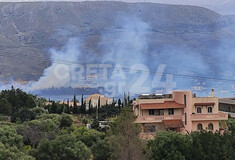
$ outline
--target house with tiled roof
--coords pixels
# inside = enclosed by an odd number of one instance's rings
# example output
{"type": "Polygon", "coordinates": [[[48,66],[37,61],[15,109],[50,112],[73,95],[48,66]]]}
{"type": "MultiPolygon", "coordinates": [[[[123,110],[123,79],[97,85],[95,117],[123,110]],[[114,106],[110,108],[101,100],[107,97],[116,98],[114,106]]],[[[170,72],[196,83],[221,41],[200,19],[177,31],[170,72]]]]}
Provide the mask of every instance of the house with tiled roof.
{"type": "Polygon", "coordinates": [[[219,123],[228,120],[228,114],[219,111],[218,106],[218,97],[214,97],[214,92],[212,89],[212,95],[208,97],[198,97],[190,91],[173,91],[172,94],[163,94],[159,95],[153,94],[149,95],[147,94],[141,95],[133,102],[134,106],[133,105],[134,112],[137,116],[136,123],[139,123],[142,127],[142,131],[141,136],[146,137],[150,137],[154,135],[158,131],[171,130],[183,133],[189,133],[193,131],[206,130],[215,132],[221,130],[219,123]]]}

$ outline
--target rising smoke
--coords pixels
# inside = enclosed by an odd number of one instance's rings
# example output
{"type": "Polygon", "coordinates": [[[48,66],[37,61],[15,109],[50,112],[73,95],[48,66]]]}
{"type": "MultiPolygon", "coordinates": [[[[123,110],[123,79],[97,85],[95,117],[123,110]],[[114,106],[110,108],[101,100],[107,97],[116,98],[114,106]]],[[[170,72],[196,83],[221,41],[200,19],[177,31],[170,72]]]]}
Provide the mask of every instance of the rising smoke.
{"type": "Polygon", "coordinates": [[[32,84],[31,90],[36,90],[54,87],[56,88],[63,87],[67,87],[69,86],[70,78],[71,68],[69,64],[75,62],[79,59],[81,53],[80,52],[80,43],[78,38],[71,38],[65,46],[59,50],[54,49],[50,49],[51,59],[51,61],[52,65],[44,71],[43,75],[37,82],[32,84]]]}
{"type": "MultiPolygon", "coordinates": [[[[39,80],[39,81],[33,84],[31,89],[35,90],[48,88],[55,87],[55,88],[72,86],[77,87],[81,87],[85,85],[89,87],[110,87],[109,85],[110,83],[112,88],[111,92],[115,92],[115,94],[122,94],[122,91],[128,91],[132,88],[138,93],[143,92],[143,87],[140,85],[146,85],[149,74],[145,74],[146,80],[143,84],[139,84],[134,82],[139,78],[139,74],[135,73],[139,70],[143,70],[145,73],[147,68],[139,68],[141,67],[145,67],[146,54],[148,47],[146,39],[146,35],[149,30],[149,26],[144,22],[136,17],[132,17],[126,18],[123,16],[119,16],[115,22],[122,24],[117,32],[117,36],[114,41],[110,42],[107,38],[108,35],[104,35],[98,46],[102,50],[103,54],[99,56],[94,58],[95,53],[87,53],[91,58],[85,58],[87,55],[81,53],[80,49],[81,43],[80,38],[73,38],[69,40],[68,44],[64,46],[61,50],[57,50],[53,49],[50,50],[51,56],[52,65],[44,71],[43,76],[39,80]],[[99,71],[94,75],[91,75],[85,72],[87,65],[92,65],[96,65],[105,64],[109,65],[111,70],[108,70],[107,81],[103,81],[104,77],[97,77],[95,76],[99,76],[100,68],[95,68],[99,71]],[[77,81],[72,80],[70,76],[76,74],[74,67],[76,68],[77,65],[82,65],[84,72],[82,76],[85,77],[85,80],[81,79],[81,76],[76,78],[77,81]],[[124,74],[121,78],[119,71],[120,71],[124,74]],[[86,59],[86,64],[82,63],[84,59],[86,59]],[[95,78],[90,79],[89,76],[94,76],[95,78]],[[131,86],[135,83],[134,88],[131,86]],[[120,90],[120,85],[122,87],[120,90]],[[59,64],[62,62],[63,64],[59,64]]],[[[150,87],[148,84],[146,92],[150,92],[150,87]]],[[[141,83],[143,82],[141,81],[138,82],[141,83]]]]}
{"type": "MultiPolygon", "coordinates": [[[[60,50],[50,49],[52,65],[45,70],[44,74],[37,83],[33,84],[31,90],[42,89],[53,87],[57,88],[70,86],[77,87],[85,85],[89,87],[98,87],[102,86],[106,89],[102,92],[108,91],[114,95],[121,94],[125,91],[131,91],[132,94],[136,94],[162,91],[166,93],[166,87],[171,84],[166,84],[167,78],[166,74],[176,73],[194,75],[200,73],[200,75],[208,75],[210,68],[201,55],[193,52],[186,46],[166,46],[160,53],[156,53],[153,51],[149,53],[148,35],[151,34],[151,26],[136,16],[127,17],[121,14],[116,20],[116,26],[120,26],[116,31],[114,40],[110,41],[108,34],[103,34],[101,40],[98,45],[98,48],[101,49],[103,54],[94,58],[95,53],[87,53],[91,56],[87,59],[85,54],[80,51],[81,41],[77,38],[73,38],[60,50]],[[80,77],[76,77],[77,82],[71,80],[71,75],[75,74],[74,68],[70,66],[76,62],[80,63],[82,59],[86,59],[86,64],[109,64],[112,66],[108,73],[108,76],[106,81],[98,77],[100,70],[92,75],[88,75],[84,71],[83,76],[86,77],[84,81],[80,77]],[[165,65],[165,67],[162,74],[156,75],[160,77],[157,86],[159,88],[154,88],[154,83],[157,70],[160,65],[165,65]],[[91,79],[87,77],[93,77],[91,79]]],[[[205,82],[199,80],[185,79],[182,84],[182,79],[175,77],[175,79],[171,79],[171,83],[175,83],[177,84],[172,86],[171,90],[179,88],[184,89],[188,89],[194,82],[197,85],[205,84],[205,82]]],[[[80,64],[85,68],[84,64],[80,64]]]]}
{"type": "Polygon", "coordinates": [[[82,37],[71,38],[65,46],[60,49],[50,49],[51,59],[51,66],[44,71],[43,75],[37,82],[29,84],[31,90],[37,90],[55,87],[56,88],[73,86],[71,87],[102,87],[106,88],[100,92],[111,92],[112,96],[123,94],[123,91],[129,91],[133,94],[156,92],[169,92],[167,77],[173,76],[173,81],[169,83],[176,83],[169,89],[190,89],[194,91],[199,91],[203,94],[208,95],[207,93],[212,87],[218,92],[224,92],[233,90],[233,83],[228,83],[221,81],[217,81],[216,78],[234,79],[234,69],[235,65],[234,60],[235,59],[233,51],[235,50],[232,43],[233,39],[221,39],[219,45],[208,51],[210,52],[201,53],[187,45],[164,44],[163,46],[158,46],[150,45],[152,30],[151,25],[136,16],[128,16],[121,14],[115,20],[117,28],[113,30],[112,34],[106,33],[101,34],[101,38],[98,44],[97,49],[101,50],[101,54],[97,56],[95,52],[84,53],[81,48],[85,42],[82,37]],[[159,74],[160,78],[157,87],[153,87],[154,79],[159,66],[166,65],[162,74],[159,74]],[[104,69],[99,67],[100,63],[108,65],[107,79],[99,77],[104,69]],[[97,71],[93,73],[87,73],[87,65],[92,64],[97,71]],[[214,80],[209,80],[201,77],[214,77],[214,80]],[[80,72],[83,68],[82,76],[76,72],[80,72]],[[110,35],[114,37],[110,41],[110,35]]]}

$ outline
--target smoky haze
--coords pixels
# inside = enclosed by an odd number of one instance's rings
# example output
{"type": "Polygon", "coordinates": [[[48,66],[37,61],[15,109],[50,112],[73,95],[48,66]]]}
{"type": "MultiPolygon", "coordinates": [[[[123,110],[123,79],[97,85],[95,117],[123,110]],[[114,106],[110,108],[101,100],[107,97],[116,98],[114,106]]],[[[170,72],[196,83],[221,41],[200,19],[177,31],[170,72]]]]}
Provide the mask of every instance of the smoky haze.
{"type": "Polygon", "coordinates": [[[61,50],[57,50],[53,48],[48,52],[50,52],[52,65],[44,71],[43,76],[38,80],[39,81],[32,84],[31,90],[35,90],[48,88],[55,87],[57,88],[62,87],[68,87],[70,81],[71,67],[67,64],[63,62],[75,62],[79,60],[80,54],[79,43],[79,39],[77,38],[71,38],[68,42],[61,50]]]}
{"type": "Polygon", "coordinates": [[[207,56],[202,54],[188,46],[183,44],[179,46],[170,44],[162,46],[159,52],[159,46],[155,46],[149,53],[149,38],[152,29],[151,25],[145,22],[141,19],[133,15],[128,17],[126,14],[119,14],[115,21],[119,31],[113,41],[109,41],[109,34],[103,34],[98,43],[97,48],[103,53],[98,56],[96,52],[82,53],[80,47],[85,43],[82,36],[71,38],[65,46],[58,50],[50,49],[52,65],[44,71],[43,75],[38,82],[33,83],[31,90],[38,89],[68,87],[70,86],[75,87],[104,87],[103,93],[109,93],[109,96],[115,96],[120,95],[125,91],[129,91],[134,95],[144,93],[149,93],[153,92],[162,93],[170,92],[174,89],[190,89],[201,93],[207,95],[211,88],[216,89],[218,94],[233,91],[233,85],[217,79],[234,79],[234,73],[233,68],[235,65],[232,44],[228,39],[221,39],[220,44],[209,52],[207,56]],[[108,64],[108,70],[107,77],[102,77],[101,70],[98,66],[100,64],[108,64]],[[95,70],[93,75],[86,72],[86,66],[92,64],[95,70]],[[164,64],[163,73],[157,73],[158,69],[164,64]],[[81,75],[76,73],[81,69],[85,71],[81,75]],[[202,77],[211,77],[214,79],[200,78],[202,77]],[[155,80],[156,76],[158,77],[158,81],[155,80]],[[71,78],[74,74],[75,78],[71,78]]]}
{"type": "Polygon", "coordinates": [[[19,77],[19,73],[24,73],[26,69],[31,69],[26,72],[31,74],[24,79],[33,81],[23,87],[29,90],[33,90],[44,89],[53,87],[57,88],[64,87],[97,87],[101,86],[105,89],[100,92],[109,92],[112,94],[123,94],[123,91],[129,91],[133,94],[157,92],[156,93],[170,92],[173,89],[190,89],[206,95],[213,87],[219,96],[220,93],[232,94],[234,89],[234,46],[234,16],[222,16],[215,12],[201,7],[185,6],[165,5],[146,3],[96,2],[70,3],[61,2],[61,3],[45,2],[47,3],[7,3],[1,4],[4,20],[8,26],[3,25],[0,29],[3,38],[2,42],[9,37],[12,39],[0,45],[4,47],[4,53],[17,53],[17,59],[8,68],[4,60],[8,58],[7,62],[11,62],[14,58],[4,57],[1,67],[2,76],[8,75],[9,71],[6,69],[12,69],[12,73],[19,77]],[[42,62],[38,64],[33,61],[23,61],[26,68],[17,67],[13,68],[14,64],[22,63],[18,57],[24,53],[28,55],[35,54],[41,55],[35,60],[39,61],[40,56],[46,52],[49,54],[49,65],[44,67],[42,62]],[[8,51],[9,48],[14,49],[17,45],[26,49],[19,52],[18,48],[8,51]],[[107,76],[102,75],[104,71],[104,66],[107,66],[107,76]],[[42,75],[38,67],[44,71],[42,75]],[[35,73],[39,75],[31,78],[35,73]],[[26,64],[31,64],[28,68],[26,64]]]}

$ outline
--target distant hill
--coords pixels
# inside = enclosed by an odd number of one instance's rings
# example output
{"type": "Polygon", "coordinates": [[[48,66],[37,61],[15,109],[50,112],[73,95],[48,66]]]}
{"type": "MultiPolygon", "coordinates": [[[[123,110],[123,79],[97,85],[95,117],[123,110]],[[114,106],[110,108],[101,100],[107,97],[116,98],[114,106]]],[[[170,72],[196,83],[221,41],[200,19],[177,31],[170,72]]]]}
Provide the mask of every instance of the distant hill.
{"type": "Polygon", "coordinates": [[[148,48],[148,53],[158,52],[170,45],[187,45],[191,50],[196,51],[206,57],[208,52],[221,41],[221,37],[226,38],[234,37],[234,32],[231,32],[231,28],[234,28],[232,21],[234,20],[234,16],[222,16],[206,8],[190,6],[170,5],[147,3],[100,2],[84,2],[80,3],[76,2],[37,2],[33,3],[0,3],[0,78],[2,81],[12,79],[20,81],[38,80],[46,67],[50,66],[50,62],[48,50],[53,47],[58,48],[62,47],[71,37],[83,36],[84,42],[81,48],[83,54],[92,52],[98,55],[104,52],[98,47],[102,36],[107,36],[110,44],[123,29],[120,24],[116,21],[117,17],[121,15],[138,17],[150,26],[147,36],[148,48]]]}

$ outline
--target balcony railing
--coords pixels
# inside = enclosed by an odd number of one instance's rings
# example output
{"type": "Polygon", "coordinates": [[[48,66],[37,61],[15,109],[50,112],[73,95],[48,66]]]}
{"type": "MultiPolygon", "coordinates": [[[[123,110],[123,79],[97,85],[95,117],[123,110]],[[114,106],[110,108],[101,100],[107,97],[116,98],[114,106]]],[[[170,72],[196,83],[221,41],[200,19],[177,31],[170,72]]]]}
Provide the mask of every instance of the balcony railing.
{"type": "Polygon", "coordinates": [[[165,116],[139,116],[136,120],[137,123],[151,123],[158,122],[162,122],[162,120],[170,120],[175,119],[179,120],[177,119],[182,119],[183,117],[183,115],[167,115],[165,116]]]}
{"type": "MultiPolygon", "coordinates": [[[[182,115],[165,115],[163,116],[141,116],[137,117],[136,122],[137,123],[151,123],[162,122],[162,120],[175,120],[173,119],[177,120],[180,119],[184,120],[184,116],[182,115]]],[[[228,119],[228,115],[227,113],[219,112],[220,113],[212,114],[214,113],[208,114],[192,114],[191,116],[191,120],[193,121],[197,121],[214,120],[226,120],[228,119]]]]}
{"type": "Polygon", "coordinates": [[[227,120],[228,118],[228,114],[226,113],[218,112],[220,113],[212,114],[214,113],[208,114],[192,114],[191,116],[191,120],[194,121],[210,120],[227,120]]]}

